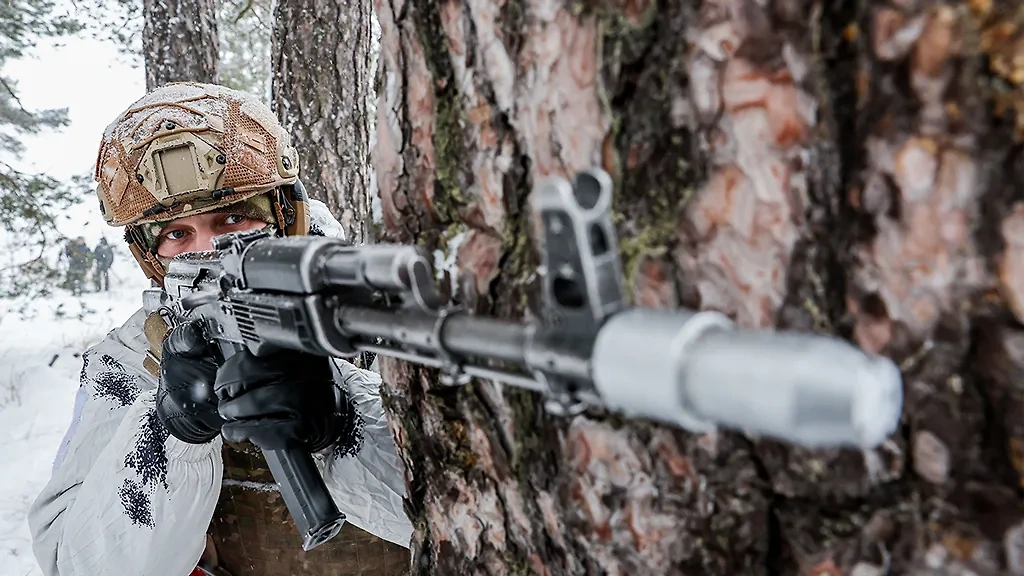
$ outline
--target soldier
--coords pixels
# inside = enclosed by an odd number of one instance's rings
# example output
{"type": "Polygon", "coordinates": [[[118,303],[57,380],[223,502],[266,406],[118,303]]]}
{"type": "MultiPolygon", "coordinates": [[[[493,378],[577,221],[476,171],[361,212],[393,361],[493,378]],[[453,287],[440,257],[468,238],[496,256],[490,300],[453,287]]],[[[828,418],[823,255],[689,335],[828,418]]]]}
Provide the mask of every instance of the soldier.
{"type": "Polygon", "coordinates": [[[97,291],[109,291],[109,270],[112,265],[114,255],[112,247],[109,245],[105,237],[101,237],[93,251],[95,263],[94,276],[97,291]]]}
{"type": "Polygon", "coordinates": [[[65,279],[62,287],[67,290],[71,291],[73,290],[74,280],[72,273],[71,256],[75,250],[75,239],[68,239],[58,257],[58,265],[64,264],[64,275],[65,279]]]}
{"type": "Polygon", "coordinates": [[[93,254],[86,244],[84,238],[80,236],[69,242],[65,249],[65,255],[68,261],[67,282],[67,287],[74,295],[79,296],[82,294],[89,271],[92,265],[93,254]]]}
{"type": "MultiPolygon", "coordinates": [[[[342,361],[289,352],[258,358],[241,351],[220,366],[193,323],[168,330],[158,314],[147,318],[142,310],[85,354],[74,418],[55,459],[51,480],[31,508],[29,520],[36,556],[47,576],[126,574],[153,576],[223,575],[386,575],[407,573],[412,526],[404,512],[405,476],[379,399],[380,376],[342,361]],[[267,442],[303,442],[314,454],[329,490],[348,521],[337,538],[306,553],[301,550],[299,536],[258,448],[267,442]],[[190,393],[198,389],[209,400],[197,403],[190,393]]],[[[96,175],[101,208],[108,224],[125,227],[128,247],[149,279],[161,286],[168,261],[179,254],[209,249],[212,236],[263,227],[279,235],[340,235],[340,227],[323,204],[306,198],[298,181],[298,159],[283,129],[267,106],[242,93],[214,85],[181,83],[157,88],[135,103],[107,128],[100,147],[96,175]]]]}

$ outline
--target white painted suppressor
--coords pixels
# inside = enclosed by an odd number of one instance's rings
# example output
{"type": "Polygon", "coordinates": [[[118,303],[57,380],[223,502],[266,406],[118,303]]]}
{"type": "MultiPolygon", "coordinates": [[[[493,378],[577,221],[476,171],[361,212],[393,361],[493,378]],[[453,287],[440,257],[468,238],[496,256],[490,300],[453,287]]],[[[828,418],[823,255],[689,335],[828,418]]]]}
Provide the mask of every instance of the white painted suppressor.
{"type": "Polygon", "coordinates": [[[850,446],[873,447],[882,443],[897,428],[902,408],[902,382],[899,370],[889,358],[869,355],[844,340],[805,333],[735,330],[732,322],[717,312],[664,311],[636,308],[612,316],[601,329],[593,350],[592,373],[597,391],[604,401],[632,416],[645,417],[680,426],[696,432],[713,430],[717,426],[744,431],[749,435],[770,437],[809,447],[850,446]]]}

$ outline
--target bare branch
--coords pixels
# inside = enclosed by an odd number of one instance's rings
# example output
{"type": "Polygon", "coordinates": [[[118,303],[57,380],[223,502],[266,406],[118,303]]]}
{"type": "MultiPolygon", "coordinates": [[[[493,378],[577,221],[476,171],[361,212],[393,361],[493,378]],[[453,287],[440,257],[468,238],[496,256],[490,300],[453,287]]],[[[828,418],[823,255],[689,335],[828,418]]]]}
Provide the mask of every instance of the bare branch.
{"type": "Polygon", "coordinates": [[[236,24],[244,17],[246,13],[252,11],[254,2],[253,0],[248,0],[246,5],[236,16],[232,22],[236,24]]]}
{"type": "Polygon", "coordinates": [[[11,87],[4,78],[0,75],[0,85],[2,85],[11,96],[17,104],[21,111],[27,115],[32,115],[29,111],[25,109],[22,103],[17,95],[11,87]]]}

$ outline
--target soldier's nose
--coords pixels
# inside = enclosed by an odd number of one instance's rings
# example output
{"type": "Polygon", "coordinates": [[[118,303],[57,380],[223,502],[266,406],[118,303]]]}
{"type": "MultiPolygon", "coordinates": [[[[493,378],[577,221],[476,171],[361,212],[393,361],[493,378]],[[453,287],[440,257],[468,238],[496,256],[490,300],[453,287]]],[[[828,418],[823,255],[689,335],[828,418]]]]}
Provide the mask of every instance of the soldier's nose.
{"type": "Polygon", "coordinates": [[[198,251],[208,251],[213,249],[212,244],[212,240],[216,235],[213,230],[207,229],[201,229],[196,231],[196,238],[195,249],[198,251]]]}

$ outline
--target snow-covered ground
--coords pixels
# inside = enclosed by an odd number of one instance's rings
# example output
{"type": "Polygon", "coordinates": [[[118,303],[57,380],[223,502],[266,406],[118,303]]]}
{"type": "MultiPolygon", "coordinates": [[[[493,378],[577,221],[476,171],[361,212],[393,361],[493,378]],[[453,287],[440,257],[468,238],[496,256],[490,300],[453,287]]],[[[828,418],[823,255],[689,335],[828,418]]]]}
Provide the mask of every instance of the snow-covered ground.
{"type": "Polygon", "coordinates": [[[36,576],[41,574],[32,553],[26,514],[29,506],[48,480],[52,462],[60,442],[71,420],[74,397],[78,386],[82,352],[124,321],[141,306],[141,292],[148,284],[126,249],[119,247],[111,277],[112,290],[107,293],[87,293],[79,298],[62,291],[47,299],[35,302],[0,300],[0,451],[3,472],[0,476],[0,576],[36,576]]]}
{"type": "MultiPolygon", "coordinates": [[[[41,574],[32,555],[26,517],[27,509],[49,478],[51,463],[70,420],[81,367],[80,353],[130,316],[141,304],[141,291],[147,284],[120,238],[122,231],[105,225],[96,208],[95,196],[90,195],[58,219],[57,228],[68,237],[83,236],[91,249],[101,235],[118,248],[112,278],[113,291],[103,294],[87,293],[78,299],[60,290],[52,297],[34,302],[0,300],[0,471],[0,576],[27,576],[41,574]]],[[[29,109],[67,108],[71,126],[24,136],[25,153],[22,158],[0,157],[0,159],[28,172],[42,172],[64,181],[78,174],[90,174],[104,127],[145,91],[143,69],[131,66],[114,45],[83,34],[70,38],[41,40],[24,58],[5,62],[3,75],[15,81],[21,103],[29,109]]],[[[10,257],[11,241],[0,229],[0,254],[10,257]]],[[[58,0],[57,5],[73,14],[77,8],[72,1],[58,0]]],[[[61,247],[56,247],[47,254],[52,263],[61,247]]]]}

